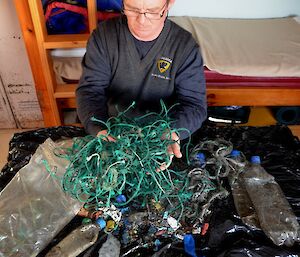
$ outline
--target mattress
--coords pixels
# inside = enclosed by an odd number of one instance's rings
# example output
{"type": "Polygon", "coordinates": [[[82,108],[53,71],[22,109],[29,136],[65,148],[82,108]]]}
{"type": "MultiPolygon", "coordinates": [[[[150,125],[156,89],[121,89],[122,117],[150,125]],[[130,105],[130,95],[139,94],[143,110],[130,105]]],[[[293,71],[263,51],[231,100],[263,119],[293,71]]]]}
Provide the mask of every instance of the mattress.
{"type": "MultiPolygon", "coordinates": [[[[274,81],[275,86],[279,80],[279,82],[285,81],[299,87],[300,69],[300,26],[299,17],[292,17],[268,19],[219,19],[191,17],[169,17],[173,21],[190,32],[199,44],[206,68],[205,72],[207,80],[216,82],[225,81],[232,81],[237,82],[242,81],[267,82],[274,81]]],[[[57,49],[53,53],[53,64],[58,83],[62,83],[70,81],[78,81],[82,72],[81,67],[82,56],[72,57],[64,57],[57,49]]]]}
{"type": "Polygon", "coordinates": [[[211,70],[223,74],[243,76],[282,77],[300,77],[300,28],[299,17],[292,17],[268,19],[219,19],[188,17],[173,17],[170,19],[193,34],[197,42],[199,43],[206,67],[211,70]]]}

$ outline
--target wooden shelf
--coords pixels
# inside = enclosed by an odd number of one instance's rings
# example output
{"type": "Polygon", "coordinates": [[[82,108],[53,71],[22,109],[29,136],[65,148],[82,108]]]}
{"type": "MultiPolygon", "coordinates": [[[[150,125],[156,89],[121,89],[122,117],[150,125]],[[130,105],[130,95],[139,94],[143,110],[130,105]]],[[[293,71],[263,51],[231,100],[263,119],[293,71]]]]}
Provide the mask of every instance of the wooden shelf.
{"type": "Polygon", "coordinates": [[[77,85],[78,84],[58,84],[54,93],[54,97],[57,99],[58,98],[75,98],[75,92],[77,85]]]}
{"type": "Polygon", "coordinates": [[[46,36],[45,40],[43,44],[45,49],[65,48],[82,48],[86,47],[87,39],[88,41],[89,34],[76,34],[72,35],[50,35],[46,36]]]}

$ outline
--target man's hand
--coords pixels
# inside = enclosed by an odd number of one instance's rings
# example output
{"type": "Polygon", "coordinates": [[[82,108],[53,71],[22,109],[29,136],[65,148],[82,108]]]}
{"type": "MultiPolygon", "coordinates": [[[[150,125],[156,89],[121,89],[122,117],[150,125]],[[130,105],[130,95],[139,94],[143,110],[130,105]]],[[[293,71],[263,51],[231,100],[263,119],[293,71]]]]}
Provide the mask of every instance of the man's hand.
{"type": "Polygon", "coordinates": [[[102,130],[97,133],[97,137],[103,136],[102,137],[104,141],[115,142],[116,140],[116,139],[109,135],[107,131],[108,130],[102,130]]]}
{"type": "MultiPolygon", "coordinates": [[[[156,170],[158,171],[162,171],[168,168],[170,165],[174,156],[178,158],[181,158],[182,156],[182,154],[180,150],[180,140],[177,134],[178,133],[172,132],[171,135],[171,140],[175,142],[171,144],[170,144],[167,149],[169,156],[170,154],[170,159],[168,163],[164,163],[156,170]]],[[[169,139],[170,134],[166,133],[165,134],[163,137],[163,139],[169,139]]]]}

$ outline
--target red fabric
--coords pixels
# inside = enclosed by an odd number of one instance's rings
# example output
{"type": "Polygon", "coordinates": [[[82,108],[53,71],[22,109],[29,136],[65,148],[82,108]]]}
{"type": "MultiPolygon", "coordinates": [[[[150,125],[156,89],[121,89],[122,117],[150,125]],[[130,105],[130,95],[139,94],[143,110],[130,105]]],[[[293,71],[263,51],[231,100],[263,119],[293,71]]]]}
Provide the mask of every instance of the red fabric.
{"type": "MultiPolygon", "coordinates": [[[[49,18],[53,9],[55,8],[59,8],[62,9],[57,12],[67,11],[71,11],[75,13],[78,13],[82,15],[86,18],[88,17],[88,13],[86,8],[74,5],[61,2],[53,2],[48,5],[46,10],[45,17],[45,18],[47,22],[49,18]]],[[[114,12],[97,11],[97,17],[98,21],[103,21],[112,18],[120,16],[120,13],[114,12]]]]}
{"type": "Polygon", "coordinates": [[[299,87],[300,87],[300,77],[263,77],[241,76],[227,75],[221,74],[217,72],[209,70],[210,69],[205,68],[204,71],[207,84],[222,86],[252,86],[271,86],[273,87],[286,85],[284,86],[299,87]]]}
{"type": "Polygon", "coordinates": [[[52,9],[56,8],[60,8],[65,10],[70,11],[81,14],[82,15],[85,17],[87,17],[87,9],[83,7],[81,7],[74,5],[69,4],[60,2],[53,2],[48,5],[46,10],[45,17],[46,21],[48,20],[51,14],[52,10],[52,9]]]}
{"type": "Polygon", "coordinates": [[[99,11],[97,13],[97,17],[98,21],[102,21],[107,20],[112,18],[117,17],[121,15],[120,13],[113,12],[109,12],[99,11]]]}

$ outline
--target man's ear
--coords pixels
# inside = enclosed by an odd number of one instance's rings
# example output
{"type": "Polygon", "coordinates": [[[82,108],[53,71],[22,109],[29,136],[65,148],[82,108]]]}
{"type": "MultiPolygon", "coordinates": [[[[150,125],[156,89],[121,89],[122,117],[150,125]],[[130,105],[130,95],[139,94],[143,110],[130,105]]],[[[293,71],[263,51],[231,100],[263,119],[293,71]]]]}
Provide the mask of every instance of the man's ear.
{"type": "Polygon", "coordinates": [[[171,8],[174,4],[176,0],[170,0],[168,5],[167,10],[170,10],[171,8]]]}

